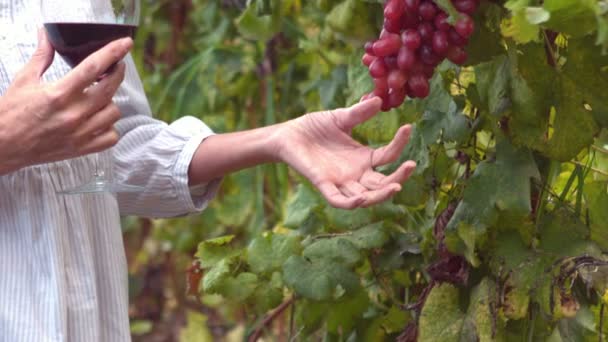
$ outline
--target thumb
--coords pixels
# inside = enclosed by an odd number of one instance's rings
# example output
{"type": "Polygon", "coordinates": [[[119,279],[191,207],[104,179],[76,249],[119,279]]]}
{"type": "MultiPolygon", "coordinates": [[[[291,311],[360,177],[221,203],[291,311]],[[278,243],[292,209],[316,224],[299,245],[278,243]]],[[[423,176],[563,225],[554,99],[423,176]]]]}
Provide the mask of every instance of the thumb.
{"type": "Polygon", "coordinates": [[[38,46],[31,58],[17,78],[18,78],[20,82],[28,83],[39,82],[43,75],[53,62],[55,51],[49,41],[47,35],[45,28],[38,28],[38,46]]]}
{"type": "Polygon", "coordinates": [[[351,107],[341,111],[338,119],[342,126],[346,131],[350,131],[356,126],[368,120],[377,114],[381,110],[382,100],[377,97],[372,97],[361,102],[351,107]]]}

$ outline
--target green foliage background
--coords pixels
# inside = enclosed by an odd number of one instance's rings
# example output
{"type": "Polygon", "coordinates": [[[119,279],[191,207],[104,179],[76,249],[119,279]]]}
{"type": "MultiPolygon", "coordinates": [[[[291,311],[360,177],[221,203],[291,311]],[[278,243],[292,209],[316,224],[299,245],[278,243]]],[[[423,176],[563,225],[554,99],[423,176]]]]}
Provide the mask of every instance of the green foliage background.
{"type": "MultiPolygon", "coordinates": [[[[401,123],[415,123],[411,142],[401,158],[417,160],[419,168],[394,201],[372,208],[347,212],[330,208],[306,182],[282,165],[263,166],[226,177],[220,195],[203,214],[187,218],[155,221],[125,219],[125,235],[131,275],[131,312],[134,340],[185,341],[242,340],[259,330],[270,340],[376,341],[411,340],[417,333],[419,341],[599,341],[608,331],[601,317],[607,302],[608,198],[608,54],[608,2],[604,0],[484,0],[476,18],[477,30],[468,48],[469,65],[459,68],[447,62],[441,65],[433,79],[430,98],[408,102],[397,110],[381,114],[355,131],[355,137],[372,146],[387,143],[401,123]],[[264,321],[276,306],[286,309],[264,321]],[[197,266],[185,272],[195,259],[197,266]]],[[[138,35],[135,54],[154,113],[163,120],[172,121],[183,115],[196,115],[218,132],[236,131],[285,121],[311,111],[351,105],[373,85],[360,61],[363,42],[377,36],[382,23],[381,1],[347,0],[165,0],[144,2],[144,21],[138,35]]],[[[437,0],[444,7],[450,2],[437,0]]]]}

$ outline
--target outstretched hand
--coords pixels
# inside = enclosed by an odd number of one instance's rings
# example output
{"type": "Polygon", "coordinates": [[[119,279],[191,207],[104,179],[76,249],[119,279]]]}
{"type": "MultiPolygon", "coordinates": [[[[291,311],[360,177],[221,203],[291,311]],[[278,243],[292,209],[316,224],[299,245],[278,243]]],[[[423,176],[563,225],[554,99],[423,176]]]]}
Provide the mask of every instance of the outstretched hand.
{"type": "Polygon", "coordinates": [[[374,170],[374,168],[395,162],[399,157],[410,139],[411,125],[401,126],[392,141],[386,146],[376,149],[360,144],[351,137],[351,132],[354,127],[370,119],[380,111],[381,99],[373,98],[348,108],[312,113],[286,123],[281,132],[281,147],[278,153],[280,158],[312,182],[332,206],[345,209],[353,209],[359,207],[367,207],[385,201],[401,190],[401,185],[410,177],[416,166],[415,161],[406,161],[392,174],[384,175],[374,170]]]}

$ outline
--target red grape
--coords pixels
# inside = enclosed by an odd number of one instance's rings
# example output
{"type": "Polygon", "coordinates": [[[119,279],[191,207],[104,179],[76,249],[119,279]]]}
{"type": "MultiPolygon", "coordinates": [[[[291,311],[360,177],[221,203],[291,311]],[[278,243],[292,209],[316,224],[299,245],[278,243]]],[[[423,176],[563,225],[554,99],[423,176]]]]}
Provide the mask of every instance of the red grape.
{"type": "Polygon", "coordinates": [[[456,32],[461,36],[465,38],[468,38],[473,34],[474,30],[474,23],[470,16],[463,14],[460,20],[456,23],[455,28],[456,32]]]}
{"type": "Polygon", "coordinates": [[[392,55],[390,56],[384,57],[385,64],[387,67],[388,68],[392,70],[393,69],[397,69],[398,67],[397,59],[397,55],[392,55]]]}
{"type": "Polygon", "coordinates": [[[414,65],[416,62],[416,55],[414,51],[410,50],[406,47],[402,47],[399,51],[399,53],[397,59],[398,66],[400,70],[406,71],[410,70],[414,65]]]}
{"type": "Polygon", "coordinates": [[[374,81],[375,89],[379,91],[380,92],[384,93],[388,92],[389,88],[388,81],[386,77],[381,77],[383,78],[375,78],[374,81]]]}
{"type": "Polygon", "coordinates": [[[400,36],[396,34],[390,33],[384,38],[380,40],[375,42],[373,45],[374,54],[379,57],[382,57],[394,54],[398,52],[402,44],[400,36]]]}
{"type": "Polygon", "coordinates": [[[409,49],[412,50],[416,50],[420,47],[421,43],[421,37],[419,33],[415,30],[411,29],[407,29],[409,30],[404,31],[401,36],[403,44],[409,49]]]}
{"type": "Polygon", "coordinates": [[[479,6],[481,0],[451,0],[454,7],[460,14],[459,20],[452,26],[448,21],[449,15],[436,5],[434,0],[385,0],[383,26],[378,40],[365,43],[362,63],[367,66],[375,86],[373,92],[363,95],[361,101],[375,97],[381,98],[383,112],[398,107],[404,102],[407,96],[414,98],[423,98],[428,97],[430,90],[429,80],[433,77],[436,66],[446,58],[456,65],[463,65],[467,59],[467,54],[464,48],[475,31],[475,24],[471,16],[479,6]]]}
{"type": "Polygon", "coordinates": [[[364,46],[365,52],[368,54],[373,55],[373,43],[375,42],[369,41],[371,42],[366,42],[364,46]]]}
{"type": "Polygon", "coordinates": [[[477,7],[477,5],[475,1],[471,0],[454,0],[453,3],[454,7],[460,12],[465,13],[471,15],[476,11],[477,7]]]}
{"type": "Polygon", "coordinates": [[[398,88],[394,89],[391,89],[388,99],[388,103],[391,108],[396,108],[400,106],[405,100],[407,93],[406,95],[406,90],[403,88],[398,88]]]}
{"type": "Polygon", "coordinates": [[[448,40],[448,36],[445,32],[441,31],[436,31],[434,34],[432,44],[433,51],[438,55],[441,56],[445,56],[448,50],[449,46],[448,40]]]}
{"type": "Polygon", "coordinates": [[[372,93],[372,95],[378,97],[382,99],[382,105],[381,110],[383,111],[387,111],[391,109],[390,105],[389,104],[389,97],[388,90],[386,91],[381,91],[377,89],[375,89],[372,93]]]}
{"type": "Polygon", "coordinates": [[[418,11],[420,4],[420,0],[404,0],[405,6],[408,11],[408,12],[415,13],[413,14],[418,13],[418,11]]]}
{"type": "Polygon", "coordinates": [[[369,67],[376,58],[376,57],[367,53],[366,52],[362,58],[362,61],[363,65],[369,67]]]}
{"type": "Polygon", "coordinates": [[[406,29],[415,29],[419,26],[420,22],[419,16],[414,13],[410,12],[406,12],[405,16],[402,18],[403,28],[406,29]]]}
{"type": "Polygon", "coordinates": [[[395,20],[392,20],[386,19],[383,26],[386,31],[393,33],[397,33],[397,34],[401,32],[402,23],[399,19],[395,20]]]}
{"type": "Polygon", "coordinates": [[[423,22],[419,25],[418,30],[418,32],[422,40],[427,42],[432,40],[434,29],[433,25],[427,22],[423,22]]]}
{"type": "Polygon", "coordinates": [[[448,59],[455,64],[459,65],[463,65],[466,61],[468,57],[466,51],[462,48],[457,46],[453,46],[448,50],[447,57],[448,59]]]}
{"type": "Polygon", "coordinates": [[[374,78],[379,78],[386,77],[388,73],[388,71],[384,61],[382,58],[376,58],[372,63],[369,68],[370,75],[374,78]]]}
{"type": "Polygon", "coordinates": [[[424,64],[436,66],[441,60],[439,56],[433,52],[433,49],[431,45],[426,45],[426,44],[421,47],[419,52],[420,58],[420,59],[424,64]]]}
{"type": "Polygon", "coordinates": [[[463,37],[458,34],[454,28],[451,28],[448,33],[448,39],[450,44],[453,45],[459,46],[463,46],[467,45],[468,41],[468,39],[463,37]]]}
{"type": "Polygon", "coordinates": [[[419,7],[419,13],[422,18],[426,21],[433,21],[437,13],[437,9],[433,3],[429,1],[424,1],[419,7]]]}
{"type": "Polygon", "coordinates": [[[384,10],[384,17],[388,20],[398,21],[400,19],[404,12],[405,8],[405,4],[403,0],[389,0],[384,10]]]}
{"type": "Polygon", "coordinates": [[[420,74],[416,74],[411,77],[408,82],[409,88],[411,92],[410,96],[412,96],[420,98],[424,98],[428,96],[430,92],[429,83],[425,76],[420,74]]]}
{"type": "Polygon", "coordinates": [[[394,89],[401,88],[406,84],[407,80],[407,75],[404,71],[397,69],[396,70],[392,70],[389,74],[387,80],[387,84],[389,88],[394,89]]]}
{"type": "Polygon", "coordinates": [[[444,12],[440,12],[435,18],[434,23],[434,25],[437,30],[444,31],[449,31],[450,27],[451,27],[447,20],[448,19],[448,15],[444,12]]]}
{"type": "Polygon", "coordinates": [[[424,65],[423,63],[422,70],[423,74],[429,79],[433,77],[434,73],[435,67],[431,65],[424,65]]]}

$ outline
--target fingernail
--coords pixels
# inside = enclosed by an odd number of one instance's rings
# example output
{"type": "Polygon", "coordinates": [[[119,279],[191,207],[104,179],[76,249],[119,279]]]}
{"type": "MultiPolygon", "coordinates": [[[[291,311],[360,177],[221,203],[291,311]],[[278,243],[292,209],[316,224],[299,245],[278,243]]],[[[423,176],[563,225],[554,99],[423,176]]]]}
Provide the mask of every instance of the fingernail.
{"type": "Polygon", "coordinates": [[[129,49],[132,47],[133,41],[132,39],[127,37],[128,38],[122,38],[120,42],[121,46],[126,49],[128,50],[129,49]]]}

